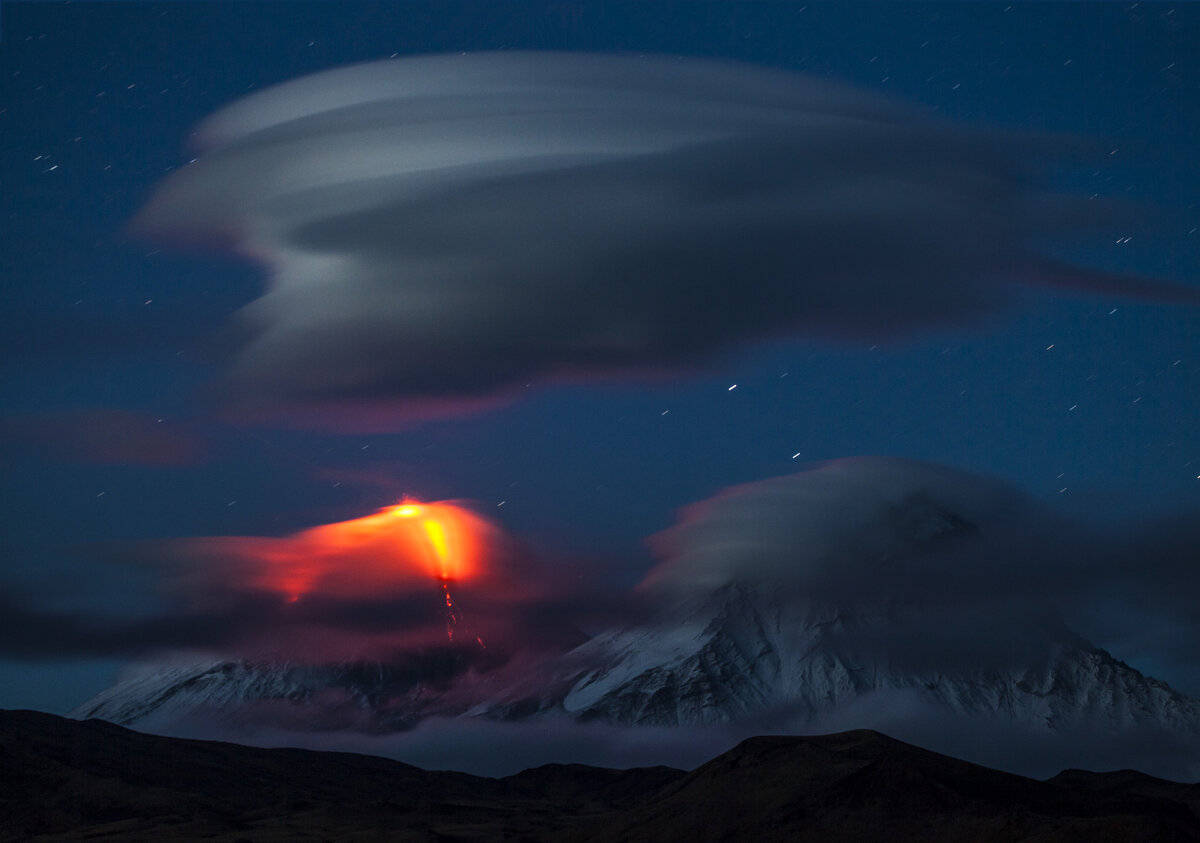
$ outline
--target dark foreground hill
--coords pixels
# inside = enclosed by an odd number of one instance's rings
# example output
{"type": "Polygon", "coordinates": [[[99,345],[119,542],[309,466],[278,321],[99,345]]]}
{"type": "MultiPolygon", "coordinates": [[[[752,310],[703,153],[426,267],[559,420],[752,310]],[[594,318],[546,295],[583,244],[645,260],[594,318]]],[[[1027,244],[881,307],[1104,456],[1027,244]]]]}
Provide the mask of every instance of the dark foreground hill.
{"type": "Polygon", "coordinates": [[[137,733],[102,721],[76,721],[36,712],[0,710],[0,839],[229,840],[526,840],[530,841],[705,840],[1040,840],[1200,840],[1200,786],[1168,782],[1129,771],[1101,774],[1069,770],[1044,783],[959,761],[864,730],[819,737],[767,737],[751,739],[689,773],[662,767],[617,771],[574,765],[548,765],[500,779],[425,770],[378,757],[289,749],[259,749],[227,743],[173,739],[137,733]]]}

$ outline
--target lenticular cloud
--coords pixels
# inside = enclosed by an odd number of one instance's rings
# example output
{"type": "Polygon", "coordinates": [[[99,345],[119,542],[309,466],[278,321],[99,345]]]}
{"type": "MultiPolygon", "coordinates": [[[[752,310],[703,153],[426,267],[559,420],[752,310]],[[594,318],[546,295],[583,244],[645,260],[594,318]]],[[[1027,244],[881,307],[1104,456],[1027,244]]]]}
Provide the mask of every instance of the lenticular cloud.
{"type": "Polygon", "coordinates": [[[1029,243],[1095,222],[1099,204],[1071,197],[1051,199],[1032,189],[1021,161],[1037,144],[949,126],[916,109],[827,81],[766,69],[701,60],[544,53],[500,53],[412,58],[347,67],[292,81],[240,100],[206,120],[194,135],[199,159],[168,178],[134,222],[146,234],[227,244],[263,262],[270,272],[269,290],[238,315],[241,341],[224,383],[226,398],[246,410],[399,402],[425,413],[481,404],[531,379],[690,366],[735,343],[791,331],[876,335],[978,315],[1005,300],[1012,281],[1040,266],[1042,277],[1073,274],[1040,261],[1029,243]]]}

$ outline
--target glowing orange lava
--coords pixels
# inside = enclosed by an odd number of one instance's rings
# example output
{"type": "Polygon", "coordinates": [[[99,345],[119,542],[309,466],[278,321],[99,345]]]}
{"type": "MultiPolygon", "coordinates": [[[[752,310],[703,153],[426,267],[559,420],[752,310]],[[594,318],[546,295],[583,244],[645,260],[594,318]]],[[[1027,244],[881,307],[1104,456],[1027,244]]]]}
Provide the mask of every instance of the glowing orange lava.
{"type": "Polygon", "coordinates": [[[284,594],[291,603],[312,592],[335,597],[363,597],[424,581],[458,582],[478,576],[486,563],[485,554],[492,528],[485,520],[463,508],[447,502],[425,503],[407,500],[360,518],[316,526],[281,539],[237,540],[238,550],[260,562],[250,584],[284,594]]]}

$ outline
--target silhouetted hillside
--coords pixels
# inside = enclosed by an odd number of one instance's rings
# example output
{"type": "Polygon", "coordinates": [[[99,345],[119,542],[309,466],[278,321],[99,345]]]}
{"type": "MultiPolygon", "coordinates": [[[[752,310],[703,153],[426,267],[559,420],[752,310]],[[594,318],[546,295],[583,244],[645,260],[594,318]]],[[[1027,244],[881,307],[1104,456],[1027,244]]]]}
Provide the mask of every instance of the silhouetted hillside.
{"type": "Polygon", "coordinates": [[[372,756],[290,749],[262,749],[218,742],[173,739],[137,733],[102,721],[76,721],[37,712],[0,711],[0,835],[1,839],[242,840],[680,840],[795,840],[800,834],[823,840],[1200,840],[1200,786],[1164,781],[1130,771],[1103,774],[1069,770],[1044,783],[963,762],[863,730],[818,737],[766,737],[750,739],[689,773],[662,767],[618,771],[575,765],[548,765],[500,779],[426,770],[372,756]]]}

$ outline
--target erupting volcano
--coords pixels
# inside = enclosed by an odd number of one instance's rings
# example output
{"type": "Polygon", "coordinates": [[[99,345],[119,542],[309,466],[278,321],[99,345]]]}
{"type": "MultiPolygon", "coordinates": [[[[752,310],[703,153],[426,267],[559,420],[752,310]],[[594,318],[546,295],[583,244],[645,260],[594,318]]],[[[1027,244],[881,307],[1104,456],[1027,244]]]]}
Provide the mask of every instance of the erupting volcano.
{"type": "Polygon", "coordinates": [[[483,638],[469,631],[452,592],[459,582],[482,574],[488,526],[483,520],[457,505],[445,502],[426,503],[408,499],[367,516],[310,528],[283,540],[285,544],[257,555],[263,564],[253,584],[284,595],[289,603],[299,603],[307,594],[354,598],[384,593],[397,588],[410,588],[426,576],[438,581],[444,602],[445,633],[450,644],[473,640],[483,648],[483,638]]]}
{"type": "MultiPolygon", "coordinates": [[[[238,606],[248,597],[255,613],[235,647],[163,655],[130,673],[137,699],[127,699],[128,684],[104,693],[83,707],[91,714],[125,722],[152,716],[165,723],[183,719],[235,716],[239,723],[291,723],[305,729],[343,728],[406,729],[445,704],[445,693],[467,672],[500,664],[506,656],[502,638],[489,623],[495,600],[511,595],[498,564],[506,543],[501,531],[486,519],[454,503],[405,500],[362,517],[315,526],[281,537],[213,537],[189,539],[158,548],[186,561],[177,589],[192,603],[238,606]],[[479,611],[468,624],[457,599],[468,593],[479,611]],[[183,682],[188,690],[159,693],[149,688],[183,682]],[[484,635],[502,644],[490,650],[484,643],[484,635]]],[[[452,706],[457,714],[479,701],[466,695],[452,706]]]]}

